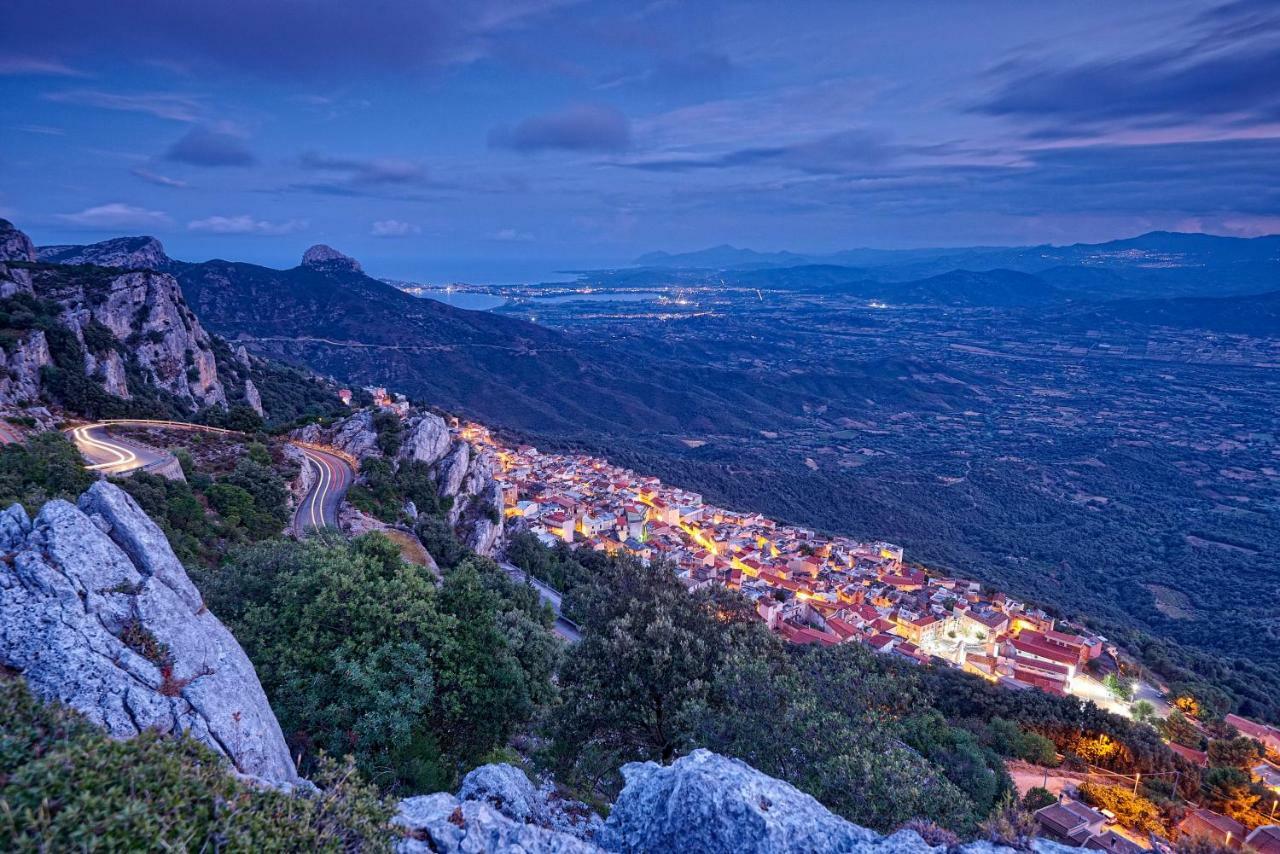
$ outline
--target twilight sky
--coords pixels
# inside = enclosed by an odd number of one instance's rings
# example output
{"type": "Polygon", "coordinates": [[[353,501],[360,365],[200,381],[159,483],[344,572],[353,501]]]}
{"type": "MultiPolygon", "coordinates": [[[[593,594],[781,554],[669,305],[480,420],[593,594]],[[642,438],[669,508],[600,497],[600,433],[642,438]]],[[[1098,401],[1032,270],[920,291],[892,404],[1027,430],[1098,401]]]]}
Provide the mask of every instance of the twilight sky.
{"type": "Polygon", "coordinates": [[[623,262],[652,249],[684,251],[719,243],[814,252],[851,248],[1092,241],[1165,228],[1247,236],[1280,231],[1280,3],[1269,0],[1223,2],[1048,0],[829,2],[486,0],[219,0],[8,0],[0,37],[0,211],[42,243],[86,242],[123,234],[154,234],[179,259],[222,257],[291,267],[310,243],[326,242],[361,259],[373,274],[422,279],[508,280],[560,267],[623,262]]]}

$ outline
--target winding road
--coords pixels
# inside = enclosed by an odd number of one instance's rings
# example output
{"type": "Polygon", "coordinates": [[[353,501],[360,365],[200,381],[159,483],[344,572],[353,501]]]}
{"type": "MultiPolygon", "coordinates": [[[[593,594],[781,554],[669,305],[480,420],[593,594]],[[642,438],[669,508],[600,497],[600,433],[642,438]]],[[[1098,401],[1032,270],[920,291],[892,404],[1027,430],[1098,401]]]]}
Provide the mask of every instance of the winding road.
{"type": "Polygon", "coordinates": [[[570,643],[577,643],[581,638],[581,631],[579,625],[562,615],[562,597],[560,593],[537,579],[530,576],[518,567],[508,562],[504,561],[498,564],[508,576],[520,583],[529,583],[534,587],[542,601],[551,607],[556,617],[554,632],[570,643]]]}
{"type": "MultiPolygon", "coordinates": [[[[66,431],[90,465],[86,468],[112,475],[121,475],[137,470],[155,469],[177,464],[172,455],[167,452],[109,434],[110,427],[155,427],[221,434],[239,435],[235,431],[184,422],[153,420],[110,420],[81,425],[66,431]]],[[[296,441],[290,441],[304,456],[306,465],[313,476],[310,486],[295,510],[292,522],[293,531],[300,536],[306,531],[338,526],[338,513],[345,494],[354,481],[354,467],[350,461],[332,450],[296,441]]]]}

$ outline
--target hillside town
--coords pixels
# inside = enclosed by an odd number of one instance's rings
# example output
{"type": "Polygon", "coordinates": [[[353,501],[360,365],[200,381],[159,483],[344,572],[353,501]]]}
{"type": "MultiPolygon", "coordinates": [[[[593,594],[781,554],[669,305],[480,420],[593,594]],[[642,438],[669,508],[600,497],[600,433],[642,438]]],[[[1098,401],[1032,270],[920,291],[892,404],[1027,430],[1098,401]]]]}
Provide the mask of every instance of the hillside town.
{"type": "Polygon", "coordinates": [[[491,449],[500,464],[499,478],[508,522],[527,529],[549,546],[559,542],[670,563],[690,591],[717,583],[738,591],[750,601],[771,630],[792,643],[834,644],[855,641],[917,663],[939,660],[1012,688],[1038,688],[1061,695],[1072,694],[1106,704],[1109,692],[1084,668],[1106,650],[1106,639],[973,581],[936,574],[905,562],[902,547],[886,542],[864,542],[842,536],[824,536],[800,527],[781,525],[757,513],[736,512],[708,504],[698,495],[590,456],[543,453],[530,446],[504,447],[482,425],[468,424],[462,432],[473,444],[491,449]]]}

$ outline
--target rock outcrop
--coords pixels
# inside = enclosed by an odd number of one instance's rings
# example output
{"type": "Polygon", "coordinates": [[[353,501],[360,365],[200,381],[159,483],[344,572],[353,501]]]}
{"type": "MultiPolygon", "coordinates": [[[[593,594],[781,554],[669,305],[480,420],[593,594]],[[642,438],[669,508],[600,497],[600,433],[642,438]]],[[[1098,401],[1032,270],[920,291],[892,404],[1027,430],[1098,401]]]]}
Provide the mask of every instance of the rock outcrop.
{"type": "Polygon", "coordinates": [[[36,260],[36,251],[32,242],[26,234],[15,227],[7,220],[0,218],[0,298],[9,297],[19,292],[31,292],[31,279],[29,271],[13,268],[3,262],[9,261],[31,262],[36,260]]]}
{"type": "Polygon", "coordinates": [[[318,244],[307,249],[302,258],[301,266],[321,270],[336,271],[363,272],[360,264],[354,259],[324,244],[318,244]]]}
{"type": "Polygon", "coordinates": [[[304,442],[330,447],[344,452],[357,460],[369,455],[378,453],[377,433],[374,427],[372,413],[367,410],[362,410],[329,425],[309,424],[293,432],[291,436],[304,442]]]}
{"type": "Polygon", "coordinates": [[[40,247],[37,252],[37,259],[42,262],[65,265],[92,265],[130,270],[162,270],[171,263],[160,241],[149,235],[117,238],[87,245],[61,245],[40,247]]]}
{"type": "Polygon", "coordinates": [[[13,261],[34,262],[37,257],[33,243],[25,233],[17,229],[10,221],[0,218],[0,261],[13,261]]]}
{"type": "Polygon", "coordinates": [[[37,296],[57,303],[63,308],[58,318],[86,347],[85,374],[99,380],[108,391],[119,396],[128,396],[124,359],[120,357],[121,347],[127,347],[146,381],[180,398],[193,409],[227,403],[210,338],[184,300],[176,280],[168,274],[143,271],[115,274],[101,269],[86,273],[54,267],[37,271],[32,282],[37,296]],[[103,349],[99,340],[87,341],[85,335],[90,326],[107,329],[118,345],[103,349]]]}
{"type": "Polygon", "coordinates": [[[448,452],[452,439],[449,428],[444,419],[432,413],[427,412],[407,420],[404,439],[398,456],[401,460],[410,459],[431,465],[438,461],[448,452]]]}
{"type": "Polygon", "coordinates": [[[256,385],[253,382],[251,378],[245,377],[243,389],[246,403],[254,412],[260,416],[265,416],[265,411],[263,407],[261,397],[256,385]]]}
{"type": "Polygon", "coordinates": [[[41,368],[53,363],[44,332],[36,330],[21,339],[10,349],[0,351],[0,404],[20,405],[38,401],[41,385],[41,368]]]}
{"type": "Polygon", "coordinates": [[[289,786],[299,782],[288,748],[251,663],[227,628],[208,611],[161,531],[124,491],[102,480],[86,491],[75,505],[59,500],[47,502],[33,521],[18,504],[0,512],[0,547],[8,557],[0,567],[0,664],[21,671],[34,694],[71,706],[118,738],[132,737],[150,728],[164,732],[187,732],[230,760],[238,771],[274,785],[289,786]]]}
{"type": "MultiPolygon", "coordinates": [[[[814,798],[737,760],[699,749],[668,766],[636,762],[623,767],[626,784],[605,822],[580,803],[559,801],[549,785],[536,790],[522,772],[508,765],[488,765],[470,772],[456,797],[443,793],[402,800],[394,822],[408,834],[398,847],[401,852],[464,852],[499,851],[587,853],[695,851],[701,854],[947,854],[946,847],[931,847],[916,832],[905,829],[886,837],[834,815],[814,798]]],[[[1013,849],[977,841],[957,849],[964,854],[1014,854],[1013,849]]],[[[1038,854],[1068,854],[1072,849],[1043,840],[1034,841],[1038,854]]]]}

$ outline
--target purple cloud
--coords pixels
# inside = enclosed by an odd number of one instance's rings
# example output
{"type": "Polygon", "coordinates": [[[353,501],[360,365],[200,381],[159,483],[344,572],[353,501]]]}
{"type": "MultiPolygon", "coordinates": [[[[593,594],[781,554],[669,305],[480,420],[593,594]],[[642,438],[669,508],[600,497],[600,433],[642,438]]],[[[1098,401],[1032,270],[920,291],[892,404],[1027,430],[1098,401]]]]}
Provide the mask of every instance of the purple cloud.
{"type": "Polygon", "coordinates": [[[628,118],[617,109],[608,106],[583,104],[571,106],[554,113],[527,118],[513,126],[495,128],[489,135],[490,147],[507,148],[523,152],[533,152],[545,150],[560,150],[594,152],[616,152],[625,150],[631,146],[631,128],[628,118]]]}

